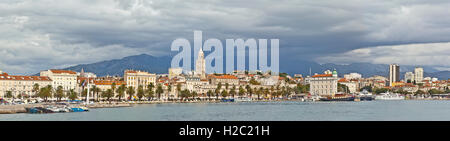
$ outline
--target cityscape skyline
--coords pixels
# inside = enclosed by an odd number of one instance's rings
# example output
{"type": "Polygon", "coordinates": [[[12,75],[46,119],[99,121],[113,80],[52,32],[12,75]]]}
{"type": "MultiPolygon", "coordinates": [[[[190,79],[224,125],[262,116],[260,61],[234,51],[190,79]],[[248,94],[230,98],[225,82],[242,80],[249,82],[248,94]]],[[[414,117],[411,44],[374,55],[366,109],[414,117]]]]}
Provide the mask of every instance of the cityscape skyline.
{"type": "Polygon", "coordinates": [[[171,41],[178,38],[192,39],[192,30],[204,30],[204,40],[213,37],[221,40],[241,38],[245,39],[252,38],[280,38],[280,60],[293,67],[297,62],[307,61],[321,63],[347,64],[360,62],[378,64],[386,64],[397,63],[405,65],[418,65],[431,66],[440,70],[450,70],[449,57],[450,41],[447,22],[449,22],[447,7],[450,3],[446,1],[421,2],[417,1],[410,2],[400,1],[352,1],[348,2],[310,1],[287,1],[283,2],[267,1],[246,1],[239,4],[233,4],[228,1],[188,1],[186,5],[180,5],[181,1],[104,0],[94,3],[83,1],[66,1],[72,3],[67,5],[54,0],[26,1],[0,1],[0,32],[5,33],[0,36],[0,68],[9,72],[17,72],[21,74],[40,71],[49,68],[63,68],[80,64],[86,64],[145,53],[155,56],[175,55],[169,49],[171,41]]]}

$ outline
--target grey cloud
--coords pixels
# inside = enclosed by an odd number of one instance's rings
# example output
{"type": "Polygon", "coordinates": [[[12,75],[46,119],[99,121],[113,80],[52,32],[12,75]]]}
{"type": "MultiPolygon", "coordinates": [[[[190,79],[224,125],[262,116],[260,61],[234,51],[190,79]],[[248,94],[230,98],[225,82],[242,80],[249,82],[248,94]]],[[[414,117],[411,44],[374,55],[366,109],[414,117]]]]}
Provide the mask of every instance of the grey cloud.
{"type": "MultiPolygon", "coordinates": [[[[281,60],[289,61],[304,60],[312,60],[326,56],[343,54],[359,48],[417,43],[450,42],[450,17],[448,19],[450,2],[442,0],[428,1],[397,0],[393,1],[367,0],[330,1],[314,0],[309,1],[285,0],[272,1],[266,0],[250,0],[246,1],[238,0],[157,0],[153,1],[143,0],[67,0],[63,1],[55,0],[44,0],[30,1],[9,0],[0,2],[0,31],[7,34],[0,35],[1,48],[0,62],[4,70],[29,62],[42,65],[20,71],[30,73],[39,69],[55,66],[65,66],[73,64],[92,62],[144,52],[154,55],[165,55],[170,54],[169,47],[173,40],[180,37],[192,39],[193,30],[203,30],[204,39],[211,38],[225,39],[230,38],[280,38],[280,44],[281,60]],[[111,52],[115,55],[94,55],[97,57],[87,57],[100,51],[104,53],[101,48],[111,52]]],[[[348,59],[346,63],[355,62],[348,59]]]]}

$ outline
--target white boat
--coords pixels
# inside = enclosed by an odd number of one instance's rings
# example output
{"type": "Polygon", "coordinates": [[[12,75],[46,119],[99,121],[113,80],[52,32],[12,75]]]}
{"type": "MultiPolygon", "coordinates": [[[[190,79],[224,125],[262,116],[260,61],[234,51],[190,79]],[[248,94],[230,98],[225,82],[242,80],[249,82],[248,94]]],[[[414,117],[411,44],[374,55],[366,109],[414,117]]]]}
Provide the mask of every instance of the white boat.
{"type": "Polygon", "coordinates": [[[236,102],[250,102],[253,100],[251,98],[247,97],[239,97],[233,100],[236,102]]]}
{"type": "Polygon", "coordinates": [[[373,93],[368,92],[365,88],[363,91],[358,94],[358,98],[359,97],[361,101],[370,101],[375,99],[375,97],[371,94],[373,93]]]}
{"type": "Polygon", "coordinates": [[[389,91],[385,93],[381,93],[374,98],[377,100],[404,100],[405,98],[405,97],[399,94],[395,93],[390,93],[389,91]]]}

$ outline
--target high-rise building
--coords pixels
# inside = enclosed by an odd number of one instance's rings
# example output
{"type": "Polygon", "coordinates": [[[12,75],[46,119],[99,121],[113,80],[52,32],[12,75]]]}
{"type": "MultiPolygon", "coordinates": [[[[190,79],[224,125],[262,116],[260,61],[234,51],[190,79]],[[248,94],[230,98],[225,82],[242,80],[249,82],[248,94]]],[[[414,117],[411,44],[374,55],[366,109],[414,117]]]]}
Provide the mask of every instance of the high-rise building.
{"type": "Polygon", "coordinates": [[[416,83],[419,83],[423,81],[423,73],[424,71],[422,67],[416,67],[415,70],[414,75],[416,83]]]}
{"type": "Polygon", "coordinates": [[[399,65],[395,64],[391,64],[389,67],[389,86],[393,86],[391,85],[395,82],[398,82],[400,79],[400,69],[399,65]]]}
{"type": "Polygon", "coordinates": [[[407,82],[411,83],[415,81],[414,80],[415,77],[413,72],[406,72],[405,74],[404,81],[407,82]]]}
{"type": "Polygon", "coordinates": [[[200,49],[198,55],[198,57],[196,61],[195,73],[194,74],[198,76],[202,79],[206,79],[206,75],[205,64],[204,54],[202,50],[203,49],[200,49]]]}

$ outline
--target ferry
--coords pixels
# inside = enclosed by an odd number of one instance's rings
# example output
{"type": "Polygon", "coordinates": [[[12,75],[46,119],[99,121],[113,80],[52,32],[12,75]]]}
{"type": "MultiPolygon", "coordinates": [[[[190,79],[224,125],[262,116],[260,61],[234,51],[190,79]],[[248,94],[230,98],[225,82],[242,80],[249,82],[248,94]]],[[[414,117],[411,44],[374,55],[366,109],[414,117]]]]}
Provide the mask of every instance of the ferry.
{"type": "Polygon", "coordinates": [[[355,101],[355,97],[351,95],[343,94],[335,94],[334,96],[330,96],[324,97],[319,98],[320,101],[355,101]]]}
{"type": "Polygon", "coordinates": [[[390,93],[389,91],[385,93],[381,93],[374,98],[377,100],[404,100],[405,98],[405,97],[399,94],[394,93],[390,93]]]}
{"type": "Polygon", "coordinates": [[[368,101],[375,100],[375,97],[371,94],[373,93],[368,92],[365,88],[363,91],[359,93],[358,98],[359,96],[360,101],[368,101]]]}

